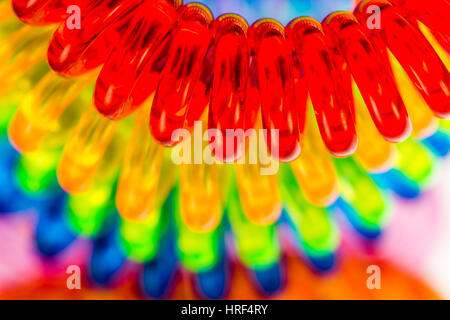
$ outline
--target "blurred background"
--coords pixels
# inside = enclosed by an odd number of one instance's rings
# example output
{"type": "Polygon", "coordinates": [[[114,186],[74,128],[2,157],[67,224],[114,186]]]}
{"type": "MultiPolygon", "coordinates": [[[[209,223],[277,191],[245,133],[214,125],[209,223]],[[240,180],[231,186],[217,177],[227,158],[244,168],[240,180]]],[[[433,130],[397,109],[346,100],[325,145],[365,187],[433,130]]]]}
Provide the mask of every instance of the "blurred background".
{"type": "MultiPolygon", "coordinates": [[[[286,286],[278,295],[267,297],[255,288],[255,284],[247,275],[243,266],[233,260],[229,299],[255,299],[268,298],[291,299],[432,299],[437,298],[450,299],[450,204],[450,160],[446,159],[431,188],[415,200],[395,199],[392,210],[392,221],[384,233],[375,243],[367,244],[352,229],[343,218],[341,222],[343,233],[343,239],[336,268],[329,273],[319,274],[313,271],[304,260],[300,259],[294,249],[290,248],[289,241],[285,243],[288,253],[284,258],[287,270],[286,286]],[[371,264],[381,267],[381,290],[369,290],[366,285],[367,269],[371,264]]],[[[37,219],[37,213],[32,210],[17,214],[0,214],[0,299],[135,299],[144,298],[140,291],[137,278],[139,266],[131,264],[126,267],[114,283],[104,286],[92,283],[89,279],[86,262],[90,260],[91,244],[81,238],[71,245],[63,254],[53,259],[44,258],[36,248],[34,235],[37,219]],[[80,265],[82,270],[82,290],[68,290],[66,286],[67,277],[66,268],[70,265],[80,265]]],[[[173,285],[171,298],[179,299],[198,299],[190,273],[181,271],[173,285]]]]}

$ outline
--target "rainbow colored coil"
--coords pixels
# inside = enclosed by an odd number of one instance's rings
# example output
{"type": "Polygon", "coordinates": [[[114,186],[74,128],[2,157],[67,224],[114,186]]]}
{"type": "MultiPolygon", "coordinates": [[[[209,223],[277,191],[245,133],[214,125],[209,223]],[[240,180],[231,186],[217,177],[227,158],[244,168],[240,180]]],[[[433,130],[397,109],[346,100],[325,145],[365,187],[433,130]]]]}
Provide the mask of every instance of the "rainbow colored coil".
{"type": "MultiPolygon", "coordinates": [[[[280,226],[287,225],[300,250],[318,270],[332,269],[339,244],[339,229],[331,212],[342,210],[356,230],[370,239],[378,236],[389,219],[390,190],[403,197],[415,198],[428,183],[435,170],[434,161],[450,152],[448,122],[433,117],[448,118],[450,104],[446,24],[439,23],[449,13],[447,0],[438,0],[426,14],[401,1],[362,1],[353,14],[340,12],[329,15],[322,24],[311,18],[296,18],[285,28],[275,20],[263,19],[249,27],[242,17],[227,14],[214,20],[208,9],[200,4],[169,3],[165,1],[46,1],[12,1],[15,13],[24,22],[41,28],[21,25],[13,16],[8,2],[2,1],[0,19],[3,54],[3,127],[8,126],[9,140],[23,154],[19,159],[5,146],[5,173],[5,184],[11,186],[1,197],[5,211],[16,209],[8,201],[12,191],[21,194],[22,207],[37,206],[42,211],[36,233],[38,247],[47,255],[58,254],[79,235],[94,239],[91,267],[92,276],[98,283],[109,283],[127,259],[144,264],[143,277],[148,295],[161,298],[179,263],[197,276],[201,292],[208,297],[220,298],[226,290],[226,252],[231,250],[224,236],[231,233],[236,256],[254,275],[264,292],[276,292],[282,284],[280,226]],[[221,161],[237,163],[212,165],[200,164],[175,166],[170,159],[171,150],[160,145],[173,146],[170,136],[178,128],[192,129],[196,120],[222,132],[223,146],[237,139],[226,135],[226,129],[275,128],[280,130],[280,170],[276,176],[260,175],[261,164],[239,164],[238,160],[248,155],[238,142],[230,153],[214,154],[221,161]],[[367,8],[372,5],[382,8],[382,29],[367,30],[367,8]],[[68,29],[66,7],[75,3],[83,12],[80,29],[68,29]],[[47,59],[51,69],[66,78],[58,77],[45,65],[45,41],[52,33],[50,24],[60,23],[48,46],[47,59]],[[12,90],[13,80],[21,86],[12,90]]],[[[271,136],[263,142],[272,154],[271,136]]]]}

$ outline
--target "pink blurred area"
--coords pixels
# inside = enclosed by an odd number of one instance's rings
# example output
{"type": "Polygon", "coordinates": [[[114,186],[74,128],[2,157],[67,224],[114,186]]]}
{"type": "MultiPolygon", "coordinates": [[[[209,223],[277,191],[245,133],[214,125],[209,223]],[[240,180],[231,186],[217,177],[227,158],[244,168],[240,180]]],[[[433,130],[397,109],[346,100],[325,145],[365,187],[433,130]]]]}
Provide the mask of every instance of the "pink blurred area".
{"type": "Polygon", "coordinates": [[[395,198],[392,209],[392,218],[384,233],[376,243],[369,246],[361,242],[348,224],[342,222],[341,226],[344,230],[343,243],[344,250],[355,256],[379,259],[390,263],[407,273],[424,281],[436,290],[445,299],[450,299],[450,175],[450,158],[441,163],[430,189],[425,191],[419,198],[410,200],[395,198]]]}
{"type": "Polygon", "coordinates": [[[17,214],[0,216],[0,292],[27,284],[38,279],[45,278],[51,279],[65,272],[67,265],[74,264],[83,265],[88,258],[89,250],[89,242],[80,240],[63,253],[56,258],[49,260],[45,259],[39,255],[35,246],[33,231],[35,227],[35,220],[36,214],[32,211],[17,214]]]}

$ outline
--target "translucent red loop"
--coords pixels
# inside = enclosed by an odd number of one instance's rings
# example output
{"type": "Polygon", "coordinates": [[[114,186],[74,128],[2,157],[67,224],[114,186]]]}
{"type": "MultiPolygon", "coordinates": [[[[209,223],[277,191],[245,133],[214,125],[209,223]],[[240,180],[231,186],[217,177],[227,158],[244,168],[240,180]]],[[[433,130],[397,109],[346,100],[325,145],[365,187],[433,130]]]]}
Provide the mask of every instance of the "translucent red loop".
{"type": "Polygon", "coordinates": [[[348,64],[354,79],[362,94],[373,121],[381,134],[388,140],[394,142],[399,142],[405,139],[411,132],[411,125],[410,120],[391,73],[386,71],[383,58],[379,51],[373,44],[365,33],[362,27],[351,13],[337,13],[329,16],[324,23],[325,30],[343,55],[348,64]]]}
{"type": "MultiPolygon", "coordinates": [[[[417,27],[402,16],[401,12],[387,0],[372,0],[370,1],[364,1],[355,9],[355,13],[359,20],[363,23],[368,20],[368,7],[374,5],[381,8],[383,27],[380,29],[375,28],[369,31],[373,38],[381,38],[403,67],[422,95],[430,107],[437,116],[443,118],[450,118],[450,74],[441,60],[430,44],[417,27]]],[[[448,24],[446,28],[440,28],[435,30],[446,32],[448,24]]],[[[440,6],[439,0],[434,3],[434,6],[440,6]]],[[[449,10],[449,5],[447,2],[447,13],[449,10]]]]}
{"type": "Polygon", "coordinates": [[[263,121],[263,125],[267,132],[267,145],[270,153],[276,157],[283,161],[290,161],[294,159],[299,155],[301,150],[300,141],[300,129],[299,122],[305,122],[304,108],[300,107],[306,103],[303,96],[296,96],[294,74],[293,70],[294,66],[293,61],[293,49],[290,42],[286,39],[283,26],[274,20],[263,20],[254,24],[254,43],[262,109],[263,121]]]}
{"type": "Polygon", "coordinates": [[[242,156],[243,151],[243,142],[242,135],[234,134],[240,130],[244,131],[244,126],[247,91],[249,79],[249,62],[250,56],[247,38],[248,32],[248,27],[245,21],[241,17],[234,15],[226,15],[219,17],[216,21],[215,30],[215,50],[213,66],[213,79],[209,112],[208,119],[208,128],[213,130],[212,135],[210,132],[210,142],[215,144],[214,150],[215,156],[224,161],[231,162],[242,156]]]}
{"type": "Polygon", "coordinates": [[[160,79],[151,110],[150,121],[153,136],[164,145],[171,146],[178,142],[172,139],[172,134],[175,130],[185,127],[186,118],[189,110],[191,116],[190,123],[198,120],[208,104],[209,95],[208,84],[201,81],[206,57],[212,41],[212,34],[209,28],[212,18],[204,8],[196,4],[191,4],[184,7],[181,14],[180,21],[174,32],[166,64],[160,79]]]}
{"type": "Polygon", "coordinates": [[[164,1],[148,1],[143,4],[128,20],[126,29],[123,34],[118,45],[114,48],[103,66],[97,81],[94,94],[94,103],[101,114],[113,119],[119,119],[129,115],[155,91],[160,77],[161,65],[167,57],[169,39],[177,21],[177,17],[175,9],[164,1]]]}

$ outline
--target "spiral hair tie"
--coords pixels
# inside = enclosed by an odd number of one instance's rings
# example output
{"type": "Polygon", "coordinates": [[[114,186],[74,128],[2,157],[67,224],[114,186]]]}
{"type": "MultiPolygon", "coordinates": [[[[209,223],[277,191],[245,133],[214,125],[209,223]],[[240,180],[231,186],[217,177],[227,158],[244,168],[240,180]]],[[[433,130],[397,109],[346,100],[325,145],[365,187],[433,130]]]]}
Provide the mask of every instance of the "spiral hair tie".
{"type": "Polygon", "coordinates": [[[284,233],[315,270],[327,271],[334,266],[340,242],[340,230],[332,212],[342,212],[361,237],[376,239],[389,221],[392,194],[415,199],[427,186],[436,169],[435,162],[450,152],[450,116],[449,1],[357,0],[353,13],[344,11],[330,13],[321,23],[312,17],[299,17],[284,25],[273,18],[260,19],[249,25],[242,15],[228,13],[215,17],[205,4],[172,0],[13,0],[0,2],[0,51],[4,57],[0,63],[4,111],[0,123],[6,160],[1,163],[8,189],[0,192],[0,206],[4,212],[33,207],[40,211],[35,243],[44,255],[54,256],[65,250],[77,237],[92,239],[93,249],[89,266],[93,282],[111,283],[128,260],[140,263],[143,292],[152,297],[165,297],[179,269],[194,275],[201,297],[220,298],[226,296],[228,280],[227,261],[235,255],[253,276],[258,288],[268,295],[283,289],[283,245],[278,233],[284,233]],[[252,162],[252,142],[256,142],[265,158],[252,162]],[[205,144],[214,145],[209,162],[205,162],[205,144]],[[187,161],[174,163],[172,154],[180,152],[187,161]],[[182,134],[192,135],[192,145],[186,148],[182,134]],[[21,199],[21,205],[7,201],[13,196],[21,199]],[[6,137],[21,154],[16,154],[8,145],[6,137]],[[246,134],[265,131],[263,135],[246,134]]]}

